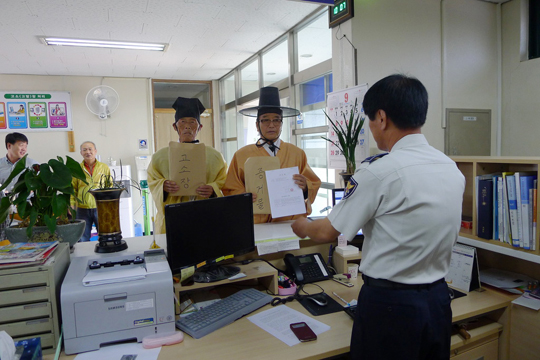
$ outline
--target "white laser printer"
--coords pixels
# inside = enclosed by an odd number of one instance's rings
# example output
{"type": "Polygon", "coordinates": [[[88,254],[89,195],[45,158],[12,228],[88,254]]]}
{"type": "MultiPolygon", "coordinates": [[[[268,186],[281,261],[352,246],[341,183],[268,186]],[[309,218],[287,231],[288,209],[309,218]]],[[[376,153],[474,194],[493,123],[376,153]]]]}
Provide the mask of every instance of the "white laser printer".
{"type": "Polygon", "coordinates": [[[61,306],[64,336],[65,354],[71,354],[96,350],[103,344],[135,339],[140,343],[145,336],[160,333],[175,332],[174,293],[172,275],[163,249],[145,251],[141,254],[83,257],[73,259],[61,287],[61,306]]]}

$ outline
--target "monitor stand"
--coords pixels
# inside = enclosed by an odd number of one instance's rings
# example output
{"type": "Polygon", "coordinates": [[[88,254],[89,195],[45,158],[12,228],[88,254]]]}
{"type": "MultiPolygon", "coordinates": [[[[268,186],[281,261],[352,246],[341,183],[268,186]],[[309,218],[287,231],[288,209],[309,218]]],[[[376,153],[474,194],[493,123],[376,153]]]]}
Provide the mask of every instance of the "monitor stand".
{"type": "Polygon", "coordinates": [[[193,277],[193,281],[197,283],[208,283],[227,279],[239,273],[240,273],[240,268],[235,266],[217,265],[213,265],[205,266],[199,269],[194,273],[193,277]]]}

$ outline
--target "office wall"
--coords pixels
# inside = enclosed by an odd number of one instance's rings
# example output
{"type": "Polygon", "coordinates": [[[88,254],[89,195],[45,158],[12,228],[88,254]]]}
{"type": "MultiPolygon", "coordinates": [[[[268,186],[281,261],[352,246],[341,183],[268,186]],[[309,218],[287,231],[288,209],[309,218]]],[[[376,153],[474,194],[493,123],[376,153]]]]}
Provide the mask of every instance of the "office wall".
{"type": "MultiPolygon", "coordinates": [[[[355,16],[351,21],[351,30],[346,26],[334,31],[334,35],[340,37],[350,31],[348,35],[358,50],[358,82],[371,84],[384,77],[393,73],[400,72],[414,76],[424,83],[429,93],[430,102],[427,121],[423,130],[432,146],[444,151],[443,108],[479,108],[492,110],[492,150],[495,146],[495,135],[497,112],[496,5],[479,1],[467,0],[438,1],[430,0],[381,0],[377,1],[365,0],[355,0],[355,16]]],[[[334,76],[337,81],[335,89],[348,85],[346,77],[336,66],[351,57],[347,52],[342,60],[338,51],[348,46],[344,40],[338,43],[334,40],[333,68],[334,76]]],[[[371,139],[370,143],[371,153],[376,152],[376,143],[371,139]]],[[[347,74],[351,74],[351,70],[347,66],[342,70],[347,74]]]]}
{"type": "MultiPolygon", "coordinates": [[[[29,144],[28,150],[29,156],[40,162],[44,162],[59,155],[64,156],[68,155],[78,161],[82,161],[82,157],[79,152],[79,147],[82,142],[88,140],[95,142],[97,149],[102,161],[106,163],[109,156],[126,165],[131,165],[133,179],[138,181],[134,157],[138,155],[149,154],[149,151],[138,151],[138,139],[148,139],[149,148],[153,147],[151,99],[149,79],[57,76],[4,75],[0,75],[0,83],[3,90],[21,90],[36,91],[40,90],[59,91],[69,91],[71,95],[72,114],[76,148],[76,152],[69,152],[67,132],[28,132],[29,144]],[[87,109],[85,100],[87,94],[90,89],[101,84],[110,86],[118,92],[120,100],[118,109],[106,120],[101,120],[87,109]]],[[[136,211],[141,205],[141,196],[134,190],[133,195],[133,206],[136,211]]],[[[137,222],[142,223],[142,208],[133,216],[137,222]]]]}
{"type": "Polygon", "coordinates": [[[502,129],[502,155],[511,156],[540,156],[540,148],[539,144],[540,134],[540,59],[520,61],[520,42],[521,12],[522,1],[514,0],[502,5],[502,23],[503,51],[502,72],[503,76],[502,129]]]}

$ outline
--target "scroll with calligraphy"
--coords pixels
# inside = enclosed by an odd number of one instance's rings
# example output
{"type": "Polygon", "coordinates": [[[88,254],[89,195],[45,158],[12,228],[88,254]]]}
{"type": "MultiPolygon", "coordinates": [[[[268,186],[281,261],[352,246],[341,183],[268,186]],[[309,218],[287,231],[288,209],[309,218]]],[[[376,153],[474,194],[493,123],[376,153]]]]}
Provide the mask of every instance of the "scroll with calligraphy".
{"type": "Polygon", "coordinates": [[[169,180],[175,181],[180,187],[179,191],[170,194],[174,196],[196,196],[196,189],[201,185],[206,184],[206,146],[203,144],[180,143],[171,141],[169,144],[169,180]]]}
{"type": "Polygon", "coordinates": [[[277,157],[261,156],[259,157],[252,157],[247,159],[244,166],[246,191],[257,195],[257,199],[253,204],[253,210],[254,214],[271,214],[271,211],[266,180],[265,171],[270,170],[275,170],[280,168],[280,159],[277,157]]]}

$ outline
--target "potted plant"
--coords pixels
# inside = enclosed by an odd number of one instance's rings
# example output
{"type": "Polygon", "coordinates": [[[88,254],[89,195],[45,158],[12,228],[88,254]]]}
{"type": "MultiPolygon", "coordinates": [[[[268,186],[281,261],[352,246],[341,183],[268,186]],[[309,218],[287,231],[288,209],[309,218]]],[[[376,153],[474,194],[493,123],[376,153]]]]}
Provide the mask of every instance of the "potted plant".
{"type": "MultiPolygon", "coordinates": [[[[30,168],[26,167],[27,154],[21,159],[17,162],[8,178],[0,188],[1,192],[19,175],[18,179],[11,192],[1,199],[0,206],[0,222],[4,222],[9,215],[10,209],[13,205],[17,207],[17,211],[22,221],[17,227],[26,229],[25,233],[28,239],[32,239],[33,230],[37,227],[46,227],[50,233],[46,236],[41,236],[41,241],[56,240],[55,233],[59,234],[63,241],[69,241],[71,246],[78,241],[84,230],[84,221],[70,221],[68,217],[68,209],[74,214],[75,210],[70,208],[70,196],[75,195],[72,183],[72,177],[85,181],[85,175],[80,166],[75,160],[66,155],[65,163],[62,158],[58,157],[40,165],[34,165],[30,168]],[[81,224],[74,226],[81,229],[77,239],[64,239],[58,230],[57,226],[71,224],[81,224]]],[[[6,228],[6,234],[9,240],[9,232],[11,228],[6,228]]],[[[37,234],[43,231],[34,231],[37,234]]]]}
{"type": "MultiPolygon", "coordinates": [[[[360,113],[355,111],[351,111],[348,121],[345,114],[343,114],[344,124],[337,121],[335,122],[330,118],[326,112],[324,112],[333,129],[337,136],[338,141],[336,142],[326,137],[322,136],[323,139],[335,145],[339,150],[341,154],[345,157],[346,165],[346,169],[339,174],[344,178],[345,185],[355,172],[356,168],[355,150],[358,143],[358,137],[360,134],[364,124],[365,116],[360,116],[360,113]]],[[[353,109],[357,109],[358,98],[357,98],[353,109]]]]}

